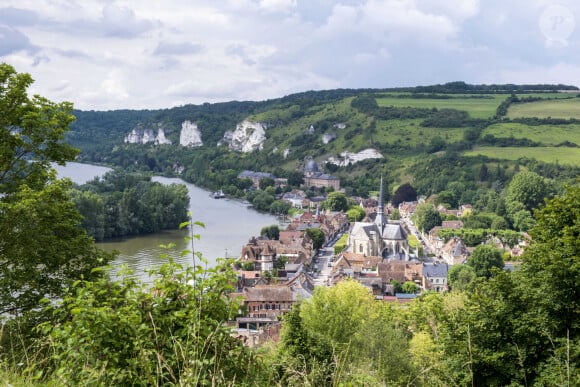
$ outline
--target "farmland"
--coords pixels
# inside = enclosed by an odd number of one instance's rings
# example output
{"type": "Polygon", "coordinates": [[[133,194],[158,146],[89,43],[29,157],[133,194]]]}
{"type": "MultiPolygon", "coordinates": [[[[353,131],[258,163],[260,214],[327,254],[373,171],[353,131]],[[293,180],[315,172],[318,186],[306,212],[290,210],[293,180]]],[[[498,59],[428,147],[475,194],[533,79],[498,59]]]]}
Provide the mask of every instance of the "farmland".
{"type": "Polygon", "coordinates": [[[481,155],[486,156],[492,159],[511,160],[515,161],[522,158],[535,159],[543,162],[552,163],[557,163],[569,165],[580,166],[580,148],[558,147],[477,147],[472,150],[465,152],[465,156],[477,156],[481,155]]]}
{"type": "Polygon", "coordinates": [[[377,98],[376,101],[379,106],[386,106],[403,107],[449,109],[463,110],[467,112],[471,118],[478,118],[485,119],[493,117],[499,104],[505,100],[508,95],[500,94],[494,95],[453,95],[453,97],[445,99],[433,98],[413,98],[410,94],[408,98],[400,98],[397,96],[392,96],[377,98]]]}
{"type": "Polygon", "coordinates": [[[512,122],[506,122],[492,125],[486,128],[482,134],[484,136],[490,134],[497,138],[508,138],[512,137],[518,139],[528,139],[534,142],[549,146],[553,146],[564,143],[566,141],[580,145],[580,124],[556,125],[539,125],[529,126],[524,124],[512,122]]]}
{"type": "Polygon", "coordinates": [[[532,117],[545,118],[549,117],[554,118],[568,119],[572,118],[576,119],[580,119],[580,98],[570,98],[568,99],[560,99],[521,103],[512,104],[508,111],[507,117],[513,119],[513,118],[532,117]]]}

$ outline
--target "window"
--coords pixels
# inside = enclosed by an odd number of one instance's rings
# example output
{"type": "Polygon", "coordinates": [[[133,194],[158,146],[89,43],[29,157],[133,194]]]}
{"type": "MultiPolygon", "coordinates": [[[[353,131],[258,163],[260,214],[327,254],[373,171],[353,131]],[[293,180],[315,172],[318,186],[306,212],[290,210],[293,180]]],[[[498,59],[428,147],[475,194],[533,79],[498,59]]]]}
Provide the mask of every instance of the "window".
{"type": "Polygon", "coordinates": [[[359,252],[362,253],[363,251],[363,246],[361,243],[359,246],[359,252]]]}

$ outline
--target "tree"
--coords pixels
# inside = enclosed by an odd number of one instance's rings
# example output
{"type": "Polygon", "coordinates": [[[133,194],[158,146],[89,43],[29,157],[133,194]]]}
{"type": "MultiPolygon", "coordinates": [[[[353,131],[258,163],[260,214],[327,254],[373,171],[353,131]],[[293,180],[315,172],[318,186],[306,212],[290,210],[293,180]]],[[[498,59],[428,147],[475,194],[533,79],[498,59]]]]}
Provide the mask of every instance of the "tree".
{"type": "Polygon", "coordinates": [[[506,202],[521,202],[526,210],[531,211],[535,209],[544,202],[545,198],[549,195],[549,187],[544,178],[533,172],[522,172],[515,174],[507,189],[506,202]]]}
{"type": "Polygon", "coordinates": [[[416,210],[413,216],[414,221],[418,228],[423,232],[429,232],[433,227],[442,225],[442,220],[440,215],[438,211],[432,205],[427,203],[424,203],[417,206],[416,210]]]}
{"type": "Polygon", "coordinates": [[[282,200],[275,200],[270,206],[270,213],[272,213],[278,215],[284,215],[288,214],[289,211],[292,206],[289,202],[282,200]]]}
{"type": "Polygon", "coordinates": [[[504,265],[502,251],[490,245],[478,245],[468,259],[466,264],[474,269],[475,273],[478,277],[483,277],[488,278],[492,276],[492,268],[503,269],[504,265]]]}
{"type": "Polygon", "coordinates": [[[228,385],[233,379],[243,385],[251,383],[261,365],[239,339],[233,337],[225,323],[234,319],[240,306],[236,299],[228,296],[236,277],[230,262],[222,262],[205,273],[201,267],[186,267],[170,262],[151,272],[154,283],[145,285],[130,275],[125,275],[115,282],[105,278],[95,281],[77,280],[60,302],[48,308],[57,317],[56,321],[42,324],[39,331],[50,338],[50,356],[52,361],[39,362],[36,369],[53,365],[60,384],[71,385],[140,385],[228,385]]]}
{"type": "Polygon", "coordinates": [[[418,292],[419,288],[418,289],[418,285],[411,281],[407,281],[403,283],[402,288],[403,293],[409,293],[413,294],[418,292]]]}
{"type": "Polygon", "coordinates": [[[345,194],[341,192],[332,192],[328,194],[326,200],[322,203],[323,208],[328,209],[332,211],[347,211],[349,207],[347,198],[345,194]]]}
{"type": "Polygon", "coordinates": [[[61,297],[74,280],[81,277],[93,278],[99,275],[93,268],[107,263],[111,256],[97,249],[93,241],[81,227],[81,218],[68,193],[71,182],[57,180],[55,171],[49,166],[51,162],[63,163],[74,158],[78,152],[64,142],[64,136],[74,118],[71,103],[56,104],[38,96],[29,99],[26,91],[33,81],[28,74],[19,74],[9,65],[0,63],[0,314],[19,315],[24,312],[38,309],[40,300],[47,297],[54,299],[61,297]]]}
{"type": "Polygon", "coordinates": [[[349,220],[351,222],[358,222],[362,220],[366,215],[366,213],[364,209],[359,206],[353,206],[346,212],[349,220]]]}
{"type": "Polygon", "coordinates": [[[306,230],[306,234],[310,237],[313,243],[313,248],[316,250],[320,249],[324,244],[325,240],[325,236],[323,232],[319,229],[315,228],[310,228],[306,230]]]}
{"type": "Polygon", "coordinates": [[[280,231],[278,225],[272,225],[270,226],[266,226],[261,229],[260,235],[268,237],[271,240],[278,240],[279,238],[279,233],[280,231]]]}
{"type": "Polygon", "coordinates": [[[452,290],[465,290],[467,287],[476,277],[475,269],[468,265],[454,265],[449,268],[448,275],[448,282],[452,290]]]}
{"type": "Polygon", "coordinates": [[[392,198],[391,202],[394,207],[398,207],[400,203],[408,201],[415,201],[417,198],[417,193],[414,187],[409,183],[404,183],[397,188],[392,198]]]}
{"type": "Polygon", "coordinates": [[[267,177],[260,179],[259,184],[259,188],[262,190],[264,190],[269,187],[274,187],[275,183],[274,179],[267,177]]]}
{"type": "Polygon", "coordinates": [[[288,184],[292,186],[299,187],[304,183],[303,174],[302,172],[298,171],[293,171],[289,173],[288,174],[288,184]]]}
{"type": "Polygon", "coordinates": [[[49,173],[51,161],[61,165],[75,158],[79,151],[64,142],[64,136],[74,119],[71,103],[65,102],[59,104],[51,102],[41,96],[34,96],[31,100],[27,94],[27,88],[34,82],[29,74],[18,74],[11,65],[3,63],[0,66],[0,194],[7,194],[14,192],[21,186],[25,184],[34,189],[41,189],[53,177],[49,173]]]}
{"type": "Polygon", "coordinates": [[[362,320],[369,317],[374,301],[372,294],[363,286],[353,280],[345,280],[332,287],[317,287],[313,297],[302,304],[300,315],[306,328],[320,335],[335,346],[346,345],[357,331],[362,320]]]}

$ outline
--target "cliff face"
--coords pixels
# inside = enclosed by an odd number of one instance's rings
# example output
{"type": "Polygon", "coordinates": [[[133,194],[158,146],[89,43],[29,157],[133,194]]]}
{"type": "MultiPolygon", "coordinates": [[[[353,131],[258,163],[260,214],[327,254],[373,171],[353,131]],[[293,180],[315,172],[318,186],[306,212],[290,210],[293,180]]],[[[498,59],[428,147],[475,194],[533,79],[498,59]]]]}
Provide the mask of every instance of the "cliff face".
{"type": "Polygon", "coordinates": [[[352,153],[347,151],[340,153],[341,158],[330,157],[327,162],[340,166],[347,166],[350,164],[354,164],[358,162],[363,160],[370,159],[383,158],[383,155],[375,149],[369,148],[356,153],[352,153]]]}
{"type": "Polygon", "coordinates": [[[140,143],[145,144],[149,143],[160,144],[171,144],[171,141],[165,137],[164,129],[159,126],[157,135],[155,135],[154,130],[149,128],[148,129],[134,128],[124,139],[124,143],[136,144],[140,143]]]}
{"type": "Polygon", "coordinates": [[[245,120],[236,126],[235,131],[228,131],[224,134],[223,141],[228,144],[231,149],[240,152],[247,153],[263,149],[263,143],[266,139],[264,126],[260,123],[245,120]]]}
{"type": "Polygon", "coordinates": [[[183,121],[180,136],[180,145],[188,147],[198,147],[203,145],[201,137],[201,133],[198,128],[196,123],[193,123],[189,121],[183,121]]]}

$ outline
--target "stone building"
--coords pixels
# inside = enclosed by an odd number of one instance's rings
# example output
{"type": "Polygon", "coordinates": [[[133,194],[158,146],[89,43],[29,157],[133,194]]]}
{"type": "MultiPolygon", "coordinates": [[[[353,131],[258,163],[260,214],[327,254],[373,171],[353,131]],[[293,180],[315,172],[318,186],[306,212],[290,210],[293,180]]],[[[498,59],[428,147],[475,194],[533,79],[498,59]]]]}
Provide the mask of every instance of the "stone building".
{"type": "Polygon", "coordinates": [[[378,208],[376,217],[374,222],[357,222],[353,225],[349,234],[348,243],[348,251],[367,256],[379,256],[385,259],[392,259],[409,261],[409,248],[407,234],[400,223],[392,223],[387,221],[384,211],[383,196],[383,184],[381,179],[378,208]]]}

